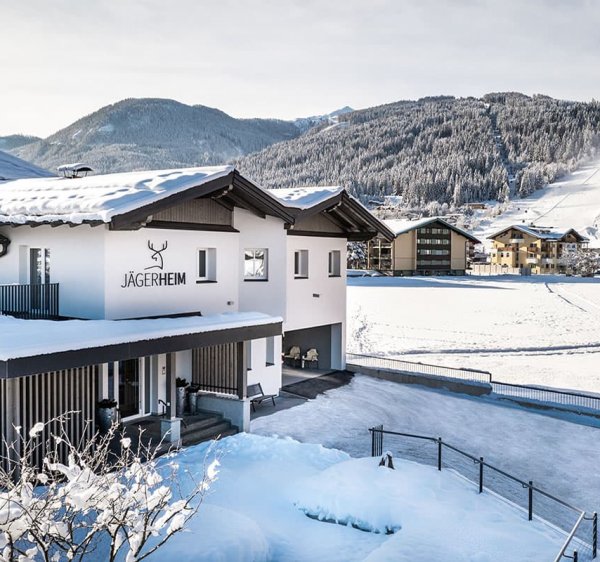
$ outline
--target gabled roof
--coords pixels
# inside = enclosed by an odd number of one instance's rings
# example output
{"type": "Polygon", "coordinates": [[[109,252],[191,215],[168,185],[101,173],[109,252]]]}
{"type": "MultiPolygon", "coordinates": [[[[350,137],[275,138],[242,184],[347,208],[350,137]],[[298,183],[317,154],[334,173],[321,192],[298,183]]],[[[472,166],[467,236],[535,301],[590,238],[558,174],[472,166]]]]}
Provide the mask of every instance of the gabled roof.
{"type": "Polygon", "coordinates": [[[295,223],[319,213],[325,214],[331,221],[348,234],[348,240],[367,240],[379,235],[391,241],[394,237],[393,232],[341,186],[314,186],[283,189],[269,189],[269,193],[275,197],[293,214],[295,223]]]}
{"type": "Polygon", "coordinates": [[[415,220],[403,220],[391,219],[383,221],[394,233],[397,236],[418,228],[424,227],[433,223],[438,222],[442,224],[447,228],[465,237],[474,243],[478,244],[482,242],[465,230],[453,225],[439,217],[428,217],[415,220]]]}
{"type": "Polygon", "coordinates": [[[0,183],[0,224],[25,225],[50,225],[108,224],[113,229],[135,229],[152,221],[153,215],[165,209],[199,198],[211,198],[230,209],[236,206],[247,209],[261,216],[270,215],[280,218],[291,230],[298,221],[322,212],[346,234],[349,240],[367,240],[379,234],[391,240],[393,235],[386,226],[341,187],[317,187],[280,190],[264,190],[242,176],[231,165],[193,168],[95,175],[77,178],[56,177],[14,180],[0,183]]]}
{"type": "Polygon", "coordinates": [[[510,230],[516,230],[542,240],[551,240],[560,241],[570,234],[574,235],[581,242],[587,241],[588,239],[580,234],[572,228],[565,231],[555,231],[547,229],[532,227],[534,226],[516,225],[511,225],[487,237],[489,239],[494,239],[510,230]]]}
{"type": "Polygon", "coordinates": [[[109,224],[116,228],[138,227],[159,210],[199,197],[213,196],[229,206],[237,205],[265,214],[275,215],[286,221],[291,219],[285,208],[270,197],[264,191],[240,176],[231,165],[209,167],[107,174],[75,178],[47,178],[23,179],[0,183],[0,224],[109,224]]]}

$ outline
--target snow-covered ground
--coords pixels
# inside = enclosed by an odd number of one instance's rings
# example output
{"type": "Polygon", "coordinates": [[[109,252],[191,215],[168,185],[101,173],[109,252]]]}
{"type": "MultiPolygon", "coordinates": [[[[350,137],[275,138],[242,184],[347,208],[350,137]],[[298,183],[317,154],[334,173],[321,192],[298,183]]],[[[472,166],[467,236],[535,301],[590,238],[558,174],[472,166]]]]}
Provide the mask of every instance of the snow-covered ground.
{"type": "Polygon", "coordinates": [[[456,367],[465,367],[490,371],[496,380],[600,392],[600,279],[557,276],[513,276],[479,277],[393,278],[385,277],[348,279],[348,348],[352,351],[402,357],[407,360],[456,367]]]}
{"type": "Polygon", "coordinates": [[[552,227],[562,231],[572,227],[590,239],[590,247],[600,247],[600,158],[585,165],[566,177],[535,192],[529,197],[522,199],[515,199],[509,203],[506,211],[496,218],[485,217],[486,212],[477,214],[475,221],[479,223],[473,231],[474,235],[483,241],[488,236],[512,224],[535,224],[539,226],[552,227]]]}
{"type": "MultiPolygon", "coordinates": [[[[541,521],[528,522],[525,513],[490,493],[478,495],[475,486],[450,471],[439,472],[434,468],[395,458],[395,470],[378,466],[379,458],[352,459],[343,452],[297,441],[242,434],[224,440],[216,446],[221,459],[220,472],[203,504],[184,532],[176,536],[151,559],[182,562],[301,561],[325,560],[335,562],[370,561],[403,561],[430,562],[434,560],[488,562],[505,560],[552,560],[566,536],[541,521]],[[386,529],[395,530],[394,534],[386,534],[386,529]]],[[[183,450],[176,459],[181,469],[197,470],[204,460],[206,444],[183,450]]],[[[293,417],[300,426],[311,408],[287,410],[287,418],[293,417]]]]}

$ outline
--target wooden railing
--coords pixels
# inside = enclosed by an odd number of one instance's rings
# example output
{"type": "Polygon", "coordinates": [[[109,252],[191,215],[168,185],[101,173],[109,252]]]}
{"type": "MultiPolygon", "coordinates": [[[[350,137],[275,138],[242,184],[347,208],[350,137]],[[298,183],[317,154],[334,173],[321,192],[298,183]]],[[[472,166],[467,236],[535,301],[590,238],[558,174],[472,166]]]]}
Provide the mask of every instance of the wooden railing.
{"type": "Polygon", "coordinates": [[[48,284],[24,284],[0,285],[0,313],[26,319],[50,319],[59,317],[59,283],[50,283],[48,284]]]}

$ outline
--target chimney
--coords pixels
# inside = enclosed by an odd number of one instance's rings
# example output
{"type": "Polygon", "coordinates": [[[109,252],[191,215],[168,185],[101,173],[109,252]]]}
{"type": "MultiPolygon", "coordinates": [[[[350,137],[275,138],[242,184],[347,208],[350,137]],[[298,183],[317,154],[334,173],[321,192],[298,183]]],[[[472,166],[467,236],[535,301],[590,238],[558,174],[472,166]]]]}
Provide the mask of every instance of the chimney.
{"type": "Polygon", "coordinates": [[[78,178],[87,176],[88,172],[92,172],[94,170],[92,168],[84,164],[80,163],[73,164],[67,164],[59,166],[57,170],[63,173],[64,178],[78,178]]]}

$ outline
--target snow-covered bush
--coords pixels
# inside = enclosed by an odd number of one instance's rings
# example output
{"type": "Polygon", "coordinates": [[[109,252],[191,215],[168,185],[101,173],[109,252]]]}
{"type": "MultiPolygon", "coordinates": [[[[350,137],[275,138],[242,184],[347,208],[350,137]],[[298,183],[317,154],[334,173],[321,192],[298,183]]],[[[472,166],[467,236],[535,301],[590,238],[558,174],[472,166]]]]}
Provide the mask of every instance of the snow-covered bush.
{"type": "Polygon", "coordinates": [[[86,443],[73,443],[63,429],[51,435],[45,444],[39,437],[46,428],[64,428],[67,414],[55,421],[35,424],[28,435],[21,435],[16,442],[4,444],[6,453],[0,467],[0,562],[83,560],[93,553],[94,559],[112,561],[118,557],[129,562],[142,560],[157,550],[185,525],[198,509],[205,491],[216,477],[218,460],[199,468],[199,474],[181,473],[172,453],[161,459],[156,458],[156,449],[141,444],[133,446],[132,440],[117,431],[117,426],[113,425],[106,436],[98,436],[86,443]],[[43,449],[44,453],[41,467],[35,460],[43,449]]]}

